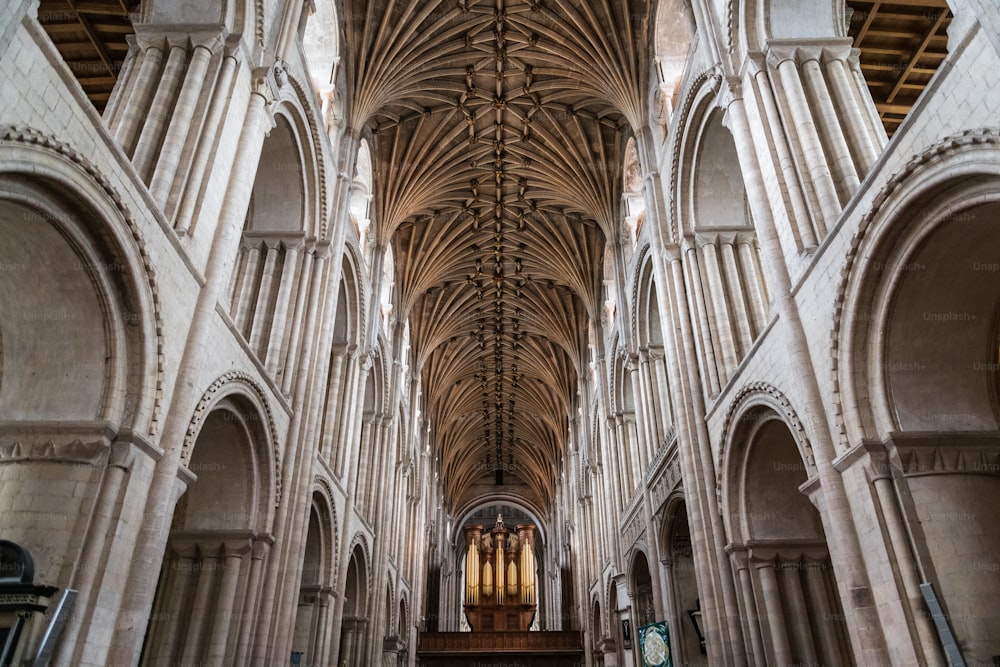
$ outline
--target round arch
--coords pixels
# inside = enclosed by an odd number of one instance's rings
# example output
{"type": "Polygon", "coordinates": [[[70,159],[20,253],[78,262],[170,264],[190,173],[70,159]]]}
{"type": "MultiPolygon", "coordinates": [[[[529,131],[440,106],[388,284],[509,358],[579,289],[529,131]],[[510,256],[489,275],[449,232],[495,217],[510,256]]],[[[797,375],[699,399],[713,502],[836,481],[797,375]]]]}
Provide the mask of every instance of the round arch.
{"type": "Polygon", "coordinates": [[[629,559],[628,574],[628,579],[633,608],[633,621],[636,628],[652,623],[657,620],[657,615],[655,599],[656,593],[653,586],[653,581],[645,545],[636,544],[633,549],[629,559]]]}
{"type": "Polygon", "coordinates": [[[544,545],[548,542],[547,533],[547,524],[539,518],[544,516],[537,507],[523,499],[510,494],[492,494],[488,499],[479,498],[467,502],[465,506],[459,508],[453,515],[461,518],[453,525],[451,538],[452,546],[460,546],[464,547],[461,530],[461,526],[465,525],[475,514],[495,505],[508,505],[517,509],[530,517],[536,527],[539,538],[544,545]]]}
{"type": "Polygon", "coordinates": [[[354,539],[347,567],[344,592],[345,598],[340,642],[339,659],[350,665],[359,665],[364,663],[367,652],[366,646],[367,626],[370,617],[369,602],[371,584],[370,577],[370,564],[367,543],[362,535],[358,534],[354,539]]]}
{"type": "Polygon", "coordinates": [[[702,647],[689,612],[701,609],[701,596],[698,584],[698,569],[694,558],[692,538],[687,509],[687,498],[680,489],[670,495],[665,502],[659,530],[660,550],[666,561],[664,576],[667,581],[668,600],[665,606],[665,614],[673,629],[671,644],[676,663],[693,665],[706,664],[708,658],[702,654],[702,647]]]}
{"type": "Polygon", "coordinates": [[[254,570],[243,563],[255,558],[267,559],[278,495],[270,429],[264,426],[267,420],[255,399],[259,398],[236,382],[216,383],[203,400],[203,414],[197,414],[191,422],[197,425],[196,436],[184,464],[192,478],[175,506],[151,618],[142,653],[142,664],[169,663],[182,658],[214,664],[246,649],[246,638],[257,632],[258,602],[254,570]],[[234,619],[230,624],[213,623],[219,617],[234,619]],[[192,598],[204,601],[191,607],[192,598]]]}
{"type": "Polygon", "coordinates": [[[988,624],[1000,622],[1000,615],[989,600],[1000,595],[1000,576],[970,572],[947,554],[958,551],[966,562],[992,562],[1000,548],[1000,532],[991,518],[1000,495],[1000,445],[995,436],[1000,424],[1000,250],[994,230],[1000,211],[1000,132],[983,129],[948,138],[917,156],[879,192],[871,211],[861,221],[843,277],[833,337],[836,351],[834,372],[839,379],[843,446],[855,446],[866,438],[885,443],[870,450],[871,466],[891,472],[892,502],[881,504],[887,519],[905,526],[906,543],[899,553],[933,585],[953,623],[953,630],[968,660],[988,661],[992,650],[969,619],[988,624]]]}
{"type": "MultiPolygon", "coordinates": [[[[985,381],[988,374],[976,369],[989,361],[983,344],[994,316],[990,295],[996,288],[990,242],[946,248],[956,260],[933,256],[934,248],[962,229],[982,228],[981,214],[1000,201],[1000,161],[996,158],[1000,135],[996,130],[983,130],[945,139],[917,156],[879,192],[855,235],[841,281],[832,338],[844,438],[848,443],[902,429],[959,430],[996,429],[998,422],[992,388],[985,381]],[[969,349],[948,352],[979,357],[937,359],[891,340],[880,346],[871,336],[893,336],[892,308],[908,306],[909,295],[920,279],[940,274],[946,261],[957,261],[957,275],[943,283],[953,290],[961,283],[974,287],[963,310],[966,318],[949,321],[939,302],[947,302],[948,293],[934,292],[935,303],[925,309],[930,313],[941,311],[939,319],[914,317],[912,307],[907,316],[923,328],[946,330],[948,324],[969,341],[969,349]],[[930,425],[918,406],[922,396],[904,380],[922,365],[921,373],[927,373],[959,392],[954,396],[937,393],[935,399],[951,404],[935,408],[946,417],[930,425]],[[968,365],[965,376],[952,374],[947,369],[968,365]],[[964,401],[977,407],[973,410],[956,407],[964,401]]],[[[896,318],[896,331],[903,322],[896,318]]]]}
{"type": "Polygon", "coordinates": [[[0,260],[5,285],[0,336],[0,410],[11,419],[99,419],[154,436],[159,430],[160,402],[156,389],[162,378],[159,294],[140,229],[118,194],[93,165],[69,146],[28,128],[0,128],[0,213],[4,229],[0,260]],[[100,391],[74,392],[79,386],[100,387],[100,391]],[[30,360],[32,373],[15,372],[30,360]]]}
{"type": "Polygon", "coordinates": [[[801,424],[776,388],[747,387],[735,401],[727,416],[720,479],[722,509],[735,586],[746,610],[741,620],[750,653],[758,663],[849,664],[850,649],[849,637],[822,519],[807,493],[815,491],[816,471],[801,424]]]}

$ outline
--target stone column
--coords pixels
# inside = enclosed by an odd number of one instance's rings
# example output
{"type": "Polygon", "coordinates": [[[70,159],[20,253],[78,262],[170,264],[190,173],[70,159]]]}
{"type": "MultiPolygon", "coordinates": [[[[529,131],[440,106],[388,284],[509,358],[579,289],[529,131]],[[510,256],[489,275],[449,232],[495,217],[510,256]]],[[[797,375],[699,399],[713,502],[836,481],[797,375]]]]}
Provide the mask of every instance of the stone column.
{"type": "Polygon", "coordinates": [[[714,318],[713,326],[710,327],[716,355],[722,358],[722,372],[720,372],[720,383],[725,384],[739,365],[739,361],[727,296],[723,283],[718,260],[717,248],[718,238],[714,236],[705,239],[698,251],[704,276],[708,285],[711,301],[711,314],[714,318]]]}
{"type": "Polygon", "coordinates": [[[163,138],[163,129],[171,115],[170,113],[186,66],[187,57],[186,36],[171,38],[167,61],[149,109],[145,114],[145,122],[140,133],[133,158],[133,164],[136,171],[144,181],[149,182],[151,177],[151,171],[163,138]]]}
{"type": "Polygon", "coordinates": [[[825,573],[825,558],[819,562],[812,560],[807,557],[804,562],[803,567],[810,605],[813,611],[814,617],[819,620],[815,626],[816,634],[819,644],[819,658],[825,664],[833,665],[841,663],[844,659],[838,636],[834,629],[836,618],[832,611],[826,588],[825,573]]]}
{"type": "Polygon", "coordinates": [[[115,138],[126,154],[131,155],[138,136],[139,126],[149,105],[159,78],[163,58],[162,41],[157,39],[148,41],[140,35],[136,35],[139,63],[135,86],[129,92],[129,96],[119,102],[122,110],[119,116],[120,120],[113,128],[115,138]]]}
{"type": "Polygon", "coordinates": [[[273,541],[270,536],[256,538],[253,542],[250,553],[251,558],[249,574],[247,578],[247,593],[242,608],[242,617],[239,632],[239,637],[236,643],[234,665],[244,664],[248,654],[253,647],[254,639],[258,634],[258,602],[262,585],[262,579],[266,566],[265,562],[270,551],[273,541]]]}
{"type": "Polygon", "coordinates": [[[816,619],[816,615],[811,615],[804,596],[800,576],[800,561],[796,559],[780,562],[782,588],[786,592],[789,608],[789,619],[797,650],[797,658],[806,664],[819,664],[812,636],[810,616],[816,619]]]}
{"type": "Polygon", "coordinates": [[[181,662],[187,664],[201,663],[203,654],[202,647],[203,637],[211,622],[208,616],[209,610],[215,599],[217,586],[216,579],[217,570],[221,569],[219,562],[219,551],[220,547],[217,543],[208,545],[203,544],[199,545],[200,560],[193,564],[198,574],[193,603],[185,620],[186,630],[181,658],[181,662]]]}
{"type": "Polygon", "coordinates": [[[810,110],[799,70],[792,51],[771,49],[768,58],[769,65],[777,74],[781,84],[780,92],[789,111],[789,116],[783,124],[794,144],[798,145],[803,161],[799,168],[807,187],[815,196],[816,214],[814,218],[818,239],[825,237],[829,226],[835,222],[840,213],[841,207],[833,180],[828,159],[819,137],[814,117],[810,110]]]}
{"type": "Polygon", "coordinates": [[[752,563],[756,570],[761,594],[766,612],[766,625],[772,651],[771,660],[767,661],[779,665],[789,665],[793,663],[793,657],[785,626],[785,621],[778,582],[775,570],[775,564],[773,560],[756,560],[752,563]]]}
{"type": "Polygon", "coordinates": [[[169,123],[150,184],[150,192],[161,208],[165,209],[190,133],[197,103],[205,83],[209,63],[212,57],[213,44],[197,43],[194,47],[177,100],[172,109],[169,123]]]}
{"type": "Polygon", "coordinates": [[[201,189],[205,175],[209,170],[209,160],[214,151],[216,138],[229,102],[237,61],[233,53],[226,53],[222,60],[220,71],[212,92],[212,98],[192,161],[183,178],[177,180],[168,200],[166,210],[170,212],[177,208],[175,231],[181,237],[192,231],[194,213],[201,198],[201,189]]]}
{"type": "Polygon", "coordinates": [[[171,571],[165,583],[169,595],[162,609],[164,622],[156,627],[156,632],[151,638],[155,643],[151,645],[149,653],[152,659],[149,664],[155,667],[166,667],[173,664],[179,647],[178,637],[182,616],[187,617],[188,611],[184,605],[184,600],[191,585],[197,556],[197,547],[193,544],[179,546],[174,557],[170,558],[167,565],[171,571]]]}
{"type": "Polygon", "coordinates": [[[748,293],[745,277],[737,260],[735,247],[739,241],[734,233],[719,236],[722,270],[730,298],[729,302],[732,306],[731,320],[733,325],[741,361],[753,344],[755,335],[746,302],[752,298],[748,293]]]}
{"type": "MultiPolygon", "coordinates": [[[[800,49],[802,60],[800,66],[803,81],[811,99],[814,114],[819,122],[817,129],[828,156],[828,163],[834,180],[833,184],[838,196],[841,208],[860,185],[859,174],[854,164],[850,149],[842,127],[840,115],[831,97],[820,61],[824,54],[820,49],[800,49]]],[[[852,124],[857,119],[847,118],[847,123],[852,124]]]]}
{"type": "Polygon", "coordinates": [[[753,665],[766,665],[767,661],[761,634],[760,616],[754,594],[752,576],[746,549],[742,547],[734,547],[730,546],[730,553],[737,582],[737,587],[743,612],[745,631],[744,635],[749,638],[750,646],[750,653],[753,665]]]}
{"type": "Polygon", "coordinates": [[[676,266],[685,273],[681,285],[675,289],[680,296],[688,295],[691,300],[690,306],[693,311],[689,314],[696,327],[699,345],[695,345],[692,359],[698,362],[703,374],[703,382],[699,383],[705,398],[718,393],[725,378],[720,378],[719,362],[717,362],[715,346],[703,289],[698,249],[686,242],[683,250],[684,260],[676,266]]]}
{"type": "Polygon", "coordinates": [[[231,633],[234,617],[237,618],[237,630],[239,622],[235,607],[236,590],[239,582],[243,557],[251,548],[248,540],[233,540],[222,543],[222,570],[221,581],[215,596],[215,611],[206,651],[206,659],[209,664],[221,664],[227,655],[227,641],[231,633]]]}
{"type": "Polygon", "coordinates": [[[288,325],[288,316],[294,304],[290,302],[292,289],[296,281],[298,266],[298,260],[301,244],[300,240],[288,240],[284,242],[285,252],[273,317],[268,338],[267,348],[264,361],[266,369],[272,377],[277,378],[279,373],[284,369],[280,367],[282,350],[287,339],[286,332],[288,325]]]}
{"type": "Polygon", "coordinates": [[[248,239],[244,238],[242,242],[241,253],[243,261],[234,272],[236,279],[233,290],[232,304],[230,310],[236,328],[246,336],[248,332],[248,320],[251,309],[250,305],[257,289],[256,277],[260,261],[261,249],[262,244],[255,239],[248,239]]]}
{"type": "Polygon", "coordinates": [[[257,287],[256,294],[251,294],[251,300],[256,302],[253,322],[247,338],[249,344],[259,358],[263,356],[262,341],[268,321],[273,317],[273,312],[267,306],[271,299],[271,292],[277,270],[280,243],[277,239],[265,238],[264,243],[267,248],[261,279],[257,287]]]}
{"type": "Polygon", "coordinates": [[[335,345],[333,349],[333,359],[329,376],[330,385],[326,398],[325,413],[322,425],[322,440],[320,446],[320,452],[332,468],[336,469],[336,465],[339,459],[338,448],[335,441],[339,433],[340,415],[339,409],[340,393],[344,384],[343,375],[343,364],[347,346],[341,345],[335,345]]]}

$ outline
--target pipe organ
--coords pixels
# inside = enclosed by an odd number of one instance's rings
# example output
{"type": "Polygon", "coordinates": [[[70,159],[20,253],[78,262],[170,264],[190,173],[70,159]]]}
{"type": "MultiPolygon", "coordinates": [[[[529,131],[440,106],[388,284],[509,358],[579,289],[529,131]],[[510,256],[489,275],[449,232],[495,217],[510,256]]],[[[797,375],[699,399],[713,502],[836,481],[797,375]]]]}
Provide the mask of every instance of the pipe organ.
{"type": "Polygon", "coordinates": [[[468,525],[464,527],[467,549],[465,563],[465,612],[472,631],[525,631],[529,629],[537,610],[536,583],[536,564],[534,556],[535,525],[518,525],[512,530],[505,528],[502,516],[498,516],[495,526],[488,531],[481,525],[468,525]]]}

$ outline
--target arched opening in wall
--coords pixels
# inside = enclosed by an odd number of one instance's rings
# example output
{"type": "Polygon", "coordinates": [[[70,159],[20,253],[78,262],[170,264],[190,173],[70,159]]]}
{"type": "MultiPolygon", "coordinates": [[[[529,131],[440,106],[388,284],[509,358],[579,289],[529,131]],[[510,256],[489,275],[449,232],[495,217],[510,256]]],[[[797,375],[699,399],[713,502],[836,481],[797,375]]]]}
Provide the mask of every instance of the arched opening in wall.
{"type": "Polygon", "coordinates": [[[621,480],[623,505],[628,506],[642,479],[642,475],[639,448],[642,444],[639,439],[635,394],[632,381],[632,370],[626,363],[627,354],[617,354],[616,350],[614,367],[618,414],[615,417],[615,429],[617,444],[615,448],[621,480]]]}
{"type": "MultiPolygon", "coordinates": [[[[104,554],[115,551],[119,539],[126,545],[135,532],[125,527],[105,533],[93,516],[113,516],[128,491],[130,475],[144,476],[154,462],[133,445],[127,429],[143,434],[149,429],[157,383],[155,322],[141,263],[130,259],[127,246],[114,237],[130,232],[101,192],[75,193],[70,187],[43,178],[42,174],[63,170],[84,189],[95,185],[76,164],[64,163],[47,147],[42,154],[3,141],[0,174],[0,437],[3,444],[0,490],[0,522],[4,539],[19,543],[32,554],[36,582],[79,590],[78,605],[87,609],[99,599],[112,605],[121,592],[100,582],[127,576],[127,564],[105,563],[104,554]],[[13,163],[17,169],[30,165],[32,176],[7,173],[13,163]],[[27,500],[32,498],[46,500],[45,512],[27,500]],[[122,448],[111,443],[118,431],[122,448]],[[88,546],[100,545],[90,558],[88,546]]],[[[76,619],[85,629],[90,620],[76,619]]]]}
{"type": "Polygon", "coordinates": [[[41,0],[38,5],[37,14],[38,21],[98,112],[103,114],[118,80],[122,78],[129,47],[127,38],[134,34],[133,21],[138,19],[140,0],[102,0],[84,3],[68,3],[63,0],[41,0]]]}
{"type": "Polygon", "coordinates": [[[718,392],[727,382],[766,325],[768,299],[755,231],[748,213],[747,197],[732,134],[723,126],[721,113],[715,111],[706,118],[697,135],[693,166],[681,177],[687,180],[689,196],[681,215],[691,222],[684,225],[685,231],[693,233],[695,249],[689,250],[688,271],[693,293],[699,296],[696,313],[699,335],[705,343],[701,349],[701,358],[711,395],[718,392]]]}
{"type": "Polygon", "coordinates": [[[639,281],[640,289],[637,311],[637,328],[639,339],[639,379],[648,413],[644,426],[647,430],[650,444],[651,461],[661,452],[676,441],[673,419],[662,324],[662,317],[651,258],[646,258],[639,281]]]}
{"type": "Polygon", "coordinates": [[[349,205],[350,215],[359,239],[359,244],[366,267],[370,269],[372,262],[372,253],[374,246],[374,235],[369,233],[372,225],[371,217],[373,210],[371,204],[373,193],[373,177],[371,153],[367,140],[362,140],[359,146],[352,185],[349,205]]]}
{"type": "Polygon", "coordinates": [[[408,650],[409,643],[410,627],[405,598],[401,598],[399,603],[398,612],[398,635],[402,649],[399,662],[400,665],[404,664],[408,650]]]}
{"type": "Polygon", "coordinates": [[[670,598],[667,613],[668,618],[671,622],[671,649],[675,657],[675,664],[695,665],[707,665],[707,658],[703,651],[691,613],[700,611],[700,598],[697,582],[692,542],[685,500],[679,499],[669,505],[664,521],[664,553],[668,554],[666,573],[670,598]]]}
{"type": "Polygon", "coordinates": [[[740,417],[741,431],[737,437],[746,438],[743,457],[727,468],[735,488],[726,491],[730,507],[729,526],[735,581],[743,612],[744,636],[749,638],[755,664],[803,664],[836,666],[853,664],[846,626],[820,515],[800,488],[807,482],[809,469],[789,428],[775,413],[763,408],[749,411],[740,417]]]}
{"type": "Polygon", "coordinates": [[[658,3],[654,33],[654,45],[656,62],[657,87],[653,106],[654,125],[659,131],[659,141],[664,140],[681,85],[696,27],[690,0],[662,0],[658,3]]]}
{"type": "Polygon", "coordinates": [[[367,603],[369,580],[365,554],[360,544],[356,545],[352,553],[347,572],[343,617],[339,655],[339,661],[348,665],[360,665],[365,663],[366,648],[365,643],[368,621],[367,603]]]}
{"type": "Polygon", "coordinates": [[[317,667],[329,663],[330,626],[334,603],[332,579],[332,556],[336,548],[336,536],[331,534],[332,521],[326,500],[317,493],[313,498],[305,544],[292,646],[292,653],[300,655],[300,665],[317,667]]]}
{"type": "Polygon", "coordinates": [[[643,552],[637,551],[632,564],[632,579],[631,583],[633,610],[633,618],[636,629],[657,621],[654,600],[653,584],[647,558],[643,552]]]}
{"type": "Polygon", "coordinates": [[[105,320],[105,297],[100,293],[110,286],[108,275],[101,275],[104,264],[78,254],[71,242],[86,241],[82,238],[74,239],[46,211],[5,199],[0,201],[0,265],[3,269],[3,279],[0,283],[0,330],[3,346],[0,350],[0,412],[6,420],[42,421],[47,420],[94,420],[109,417],[108,373],[114,342],[105,320]]]}
{"type": "Polygon", "coordinates": [[[853,46],[860,50],[859,71],[866,81],[879,119],[890,137],[895,133],[947,55],[948,36],[947,31],[953,17],[946,0],[922,0],[918,3],[901,1],[886,2],[881,0],[847,0],[848,34],[853,40],[853,46]]]}
{"type": "Polygon", "coordinates": [[[384,604],[383,617],[383,625],[384,629],[382,634],[384,639],[394,638],[395,625],[393,623],[393,611],[394,607],[392,590],[391,586],[387,585],[384,604]]]}
{"type": "Polygon", "coordinates": [[[995,183],[981,186],[988,194],[957,192],[940,204],[918,203],[920,211],[899,221],[907,236],[894,242],[893,255],[870,258],[877,283],[871,329],[858,333],[859,362],[867,365],[868,386],[859,388],[872,396],[878,433],[889,433],[887,447],[900,499],[900,507],[922,579],[933,584],[964,655],[969,663],[988,663],[1000,650],[981,628],[1000,627],[1000,613],[995,602],[1000,596],[998,505],[1000,492],[1000,253],[996,233],[1000,204],[995,201],[964,209],[969,200],[996,199],[995,183]]]}
{"type": "Polygon", "coordinates": [[[609,609],[608,613],[610,626],[607,640],[604,644],[602,651],[605,657],[603,661],[607,664],[624,665],[625,647],[626,641],[632,642],[629,636],[631,629],[631,622],[624,624],[622,615],[625,610],[619,604],[619,595],[617,583],[612,582],[609,589],[608,601],[609,609]]]}
{"type": "Polygon", "coordinates": [[[728,129],[722,125],[722,113],[716,112],[711,114],[701,132],[696,154],[697,171],[692,180],[692,206],[691,217],[696,231],[710,231],[720,229],[753,229],[748,216],[746,191],[734,140],[728,129]]]}
{"type": "Polygon", "coordinates": [[[385,386],[385,374],[384,363],[380,349],[373,360],[364,380],[360,439],[357,444],[358,459],[354,469],[357,476],[355,503],[360,513],[373,523],[377,518],[374,513],[378,510],[378,502],[383,492],[378,482],[385,463],[386,439],[388,432],[383,426],[385,419],[383,411],[385,386]]]}
{"type": "Polygon", "coordinates": [[[269,371],[280,381],[286,373],[286,358],[299,284],[299,276],[307,254],[302,253],[307,225],[307,207],[302,155],[292,126],[284,114],[275,115],[276,124],[264,143],[245,224],[243,238],[232,279],[230,312],[237,328],[269,371]]]}
{"type": "Polygon", "coordinates": [[[359,366],[356,354],[358,342],[358,332],[363,326],[356,279],[352,263],[345,258],[342,264],[335,314],[331,324],[333,328],[331,353],[322,420],[320,444],[320,455],[326,459],[338,478],[343,479],[346,469],[349,449],[347,442],[354,416],[349,405],[351,398],[350,388],[357,377],[359,366]]]}
{"type": "Polygon", "coordinates": [[[630,240],[630,245],[627,246],[626,262],[631,261],[632,251],[636,248],[638,238],[645,215],[645,201],[643,193],[642,170],[634,137],[627,142],[623,167],[623,196],[624,232],[630,240]]]}
{"type": "Polygon", "coordinates": [[[325,107],[328,95],[336,83],[339,60],[339,45],[340,29],[335,2],[331,0],[315,0],[306,4],[312,10],[303,14],[303,24],[301,28],[303,54],[317,97],[325,107]]]}
{"type": "Polygon", "coordinates": [[[487,620],[487,612],[478,615],[479,627],[465,608],[469,582],[465,572],[470,541],[479,547],[479,581],[475,588],[480,606],[479,613],[504,609],[490,603],[498,597],[497,583],[515,581],[517,585],[506,592],[507,605],[522,603],[535,608],[528,630],[555,630],[562,619],[548,614],[562,614],[559,604],[566,568],[558,568],[553,576],[548,575],[547,542],[546,527],[529,508],[515,501],[505,499],[477,504],[459,511],[450,551],[452,577],[443,572],[438,574],[438,591],[443,583],[450,587],[442,594],[448,596],[442,608],[450,614],[439,628],[444,631],[476,631],[487,629],[490,622],[494,623],[493,629],[503,631],[508,618],[487,620]],[[497,579],[494,559],[496,552],[491,532],[496,526],[498,516],[502,517],[508,536],[504,551],[509,557],[512,537],[517,541],[513,558],[506,565],[503,578],[497,579]],[[488,559],[491,564],[488,588],[485,564],[488,559]],[[490,535],[489,547],[482,541],[485,535],[490,535]],[[480,537],[472,540],[468,530],[480,537]],[[554,602],[551,611],[547,607],[550,599],[554,602]],[[474,529],[475,525],[483,529],[477,533],[474,529]]]}
{"type": "Polygon", "coordinates": [[[591,633],[592,643],[591,650],[595,667],[603,667],[604,663],[604,658],[603,645],[607,640],[602,623],[601,606],[599,600],[594,600],[592,609],[591,620],[591,633]]]}
{"type": "Polygon", "coordinates": [[[381,277],[379,283],[379,310],[383,329],[387,334],[392,331],[392,326],[395,321],[393,298],[394,298],[395,268],[394,252],[391,245],[387,245],[384,252],[381,277]]]}
{"type": "Polygon", "coordinates": [[[141,665],[167,665],[181,663],[217,664],[236,656],[235,663],[241,663],[258,632],[258,596],[265,568],[252,566],[255,560],[265,559],[269,544],[269,508],[273,503],[268,462],[263,459],[268,450],[267,436],[261,429],[262,414],[243,397],[232,394],[218,401],[203,422],[187,467],[196,476],[176,505],[154,604],[153,619],[147,631],[141,665]]]}

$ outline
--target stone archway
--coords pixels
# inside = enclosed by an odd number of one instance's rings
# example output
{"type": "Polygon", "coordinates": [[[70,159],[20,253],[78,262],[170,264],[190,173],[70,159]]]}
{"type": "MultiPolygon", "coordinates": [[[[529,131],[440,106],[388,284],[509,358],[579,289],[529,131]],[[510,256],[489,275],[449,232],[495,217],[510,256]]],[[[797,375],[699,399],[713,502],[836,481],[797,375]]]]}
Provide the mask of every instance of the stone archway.
{"type": "Polygon", "coordinates": [[[666,555],[666,575],[670,597],[667,618],[671,621],[670,632],[671,651],[675,657],[675,663],[689,665],[707,665],[707,656],[703,655],[702,648],[690,615],[691,611],[700,609],[700,596],[696,576],[696,568],[685,499],[678,499],[670,505],[665,522],[666,526],[663,551],[666,555]]]}
{"type": "Polygon", "coordinates": [[[336,547],[336,538],[331,533],[332,522],[329,507],[320,493],[314,493],[304,551],[292,648],[293,655],[297,653],[301,655],[301,666],[317,666],[326,664],[329,660],[331,625],[334,599],[333,595],[331,559],[336,547]]]}
{"type": "Polygon", "coordinates": [[[867,269],[875,284],[869,287],[869,323],[852,334],[852,354],[868,363],[859,387],[858,413],[885,442],[885,450],[876,452],[879,469],[896,471],[890,478],[883,473],[878,481],[887,525],[909,537],[894,544],[921,582],[906,581],[911,606],[919,615],[924,609],[917,583],[932,584],[966,660],[987,663],[996,652],[996,646],[981,629],[1000,625],[995,601],[1000,595],[1000,532],[997,528],[997,502],[1000,497],[1000,323],[1000,257],[995,232],[1000,203],[996,201],[995,184],[969,177],[965,183],[973,192],[952,191],[908,217],[890,229],[890,253],[878,252],[867,269]],[[969,208],[965,202],[977,200],[985,202],[969,208]]]}
{"type": "Polygon", "coordinates": [[[262,419],[255,406],[241,394],[229,394],[216,402],[202,423],[187,468],[193,476],[175,508],[150,623],[139,663],[150,666],[171,665],[178,662],[215,664],[232,659],[236,664],[243,660],[257,630],[258,596],[270,542],[268,534],[272,499],[266,434],[260,428],[262,419]]]}
{"type": "Polygon", "coordinates": [[[353,549],[347,571],[344,607],[338,665],[342,667],[364,667],[366,651],[366,642],[368,619],[368,597],[369,579],[366,555],[361,545],[357,544],[353,549]]]}
{"type": "Polygon", "coordinates": [[[785,422],[769,409],[747,412],[741,419],[753,424],[742,433],[746,440],[738,463],[729,472],[737,471],[735,479],[728,480],[730,549],[734,575],[751,656],[755,664],[850,665],[852,661],[846,622],[841,606],[821,516],[802,489],[816,490],[808,484],[810,467],[801,455],[798,444],[785,422]]]}

